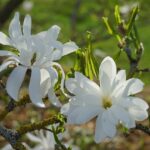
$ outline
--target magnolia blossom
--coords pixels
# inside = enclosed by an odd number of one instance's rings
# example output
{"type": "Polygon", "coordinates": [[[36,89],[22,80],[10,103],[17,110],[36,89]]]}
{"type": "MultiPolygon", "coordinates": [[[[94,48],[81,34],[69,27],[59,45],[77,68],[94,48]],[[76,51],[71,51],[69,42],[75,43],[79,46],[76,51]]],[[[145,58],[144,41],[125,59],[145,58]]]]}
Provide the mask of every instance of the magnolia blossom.
{"type": "MultiPolygon", "coordinates": [[[[36,146],[32,147],[28,144],[24,142],[22,143],[26,148],[28,150],[55,150],[55,145],[57,144],[54,137],[53,133],[47,130],[37,130],[31,133],[27,133],[26,135],[27,139],[34,143],[35,145],[36,146]]],[[[65,131],[62,135],[62,133],[60,133],[57,135],[59,140],[61,140],[62,143],[63,138],[65,138],[69,136],[70,139],[70,137],[69,133],[65,131]]],[[[3,150],[12,150],[12,146],[10,144],[6,144],[2,149],[3,150]]],[[[71,140],[68,141],[63,144],[67,147],[68,147],[72,144],[71,140]]],[[[72,150],[81,150],[76,146],[75,145],[71,146],[72,148],[72,150]]],[[[50,126],[47,128],[52,130],[51,126],[50,126]]],[[[55,127],[58,125],[56,124],[53,126],[55,127]]]]}
{"type": "Polygon", "coordinates": [[[53,62],[59,59],[63,56],[72,52],[78,49],[77,45],[73,42],[70,42],[63,44],[57,40],[60,28],[55,25],[50,28],[47,32],[42,32],[36,35],[31,35],[31,17],[27,14],[23,23],[22,32],[19,17],[19,13],[16,13],[10,24],[9,29],[9,38],[4,33],[0,32],[0,44],[12,46],[13,48],[18,49],[13,52],[8,51],[4,50],[0,50],[0,56],[6,56],[8,57],[0,67],[0,72],[7,68],[10,64],[14,64],[18,66],[12,71],[7,81],[6,88],[8,93],[14,100],[18,100],[19,91],[22,84],[27,71],[29,69],[31,70],[31,74],[29,86],[29,95],[32,102],[36,105],[40,107],[44,107],[45,106],[42,100],[47,94],[52,103],[58,106],[61,105],[54,92],[54,86],[58,79],[58,75],[56,69],[53,67],[56,66],[60,68],[62,72],[62,76],[61,89],[63,90],[64,73],[62,68],[57,62],[53,62]]]}
{"type": "Polygon", "coordinates": [[[75,73],[75,78],[71,78],[66,81],[66,87],[71,94],[73,95],[70,99],[69,103],[65,104],[60,111],[67,116],[67,120],[69,124],[82,124],[87,122],[96,116],[95,139],[97,143],[102,141],[106,138],[111,138],[115,136],[116,132],[116,126],[120,123],[127,128],[135,128],[135,121],[142,121],[148,117],[147,108],[148,110],[148,105],[145,101],[140,98],[133,96],[135,94],[139,92],[143,89],[143,82],[138,79],[133,78],[126,80],[126,74],[125,70],[121,70],[117,73],[116,65],[113,59],[107,56],[102,62],[100,66],[99,71],[100,87],[94,82],[90,80],[82,74],[78,72],[75,73]]]}
{"type": "Polygon", "coordinates": [[[53,133],[52,133],[49,131],[44,132],[44,130],[39,130],[41,131],[36,131],[35,134],[29,133],[26,134],[29,140],[37,144],[36,145],[34,148],[31,148],[26,144],[27,149],[30,150],[53,150],[55,149],[55,145],[56,143],[54,138],[53,133]]]}

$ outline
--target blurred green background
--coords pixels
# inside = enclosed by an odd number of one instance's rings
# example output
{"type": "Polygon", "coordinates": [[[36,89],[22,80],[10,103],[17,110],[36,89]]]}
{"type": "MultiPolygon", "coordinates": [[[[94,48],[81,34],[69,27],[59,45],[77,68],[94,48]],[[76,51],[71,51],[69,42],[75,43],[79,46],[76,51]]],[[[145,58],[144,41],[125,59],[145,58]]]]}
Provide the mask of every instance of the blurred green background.
{"type": "MultiPolygon", "coordinates": [[[[117,40],[110,36],[109,37],[101,17],[105,16],[109,18],[111,23],[113,24],[115,20],[114,17],[114,8],[117,3],[120,7],[121,13],[125,20],[127,20],[132,8],[138,4],[140,8],[140,12],[137,18],[136,25],[137,25],[141,41],[143,42],[145,48],[142,60],[140,63],[140,68],[150,68],[150,16],[150,0],[87,0],[24,0],[17,9],[15,9],[9,18],[4,25],[0,27],[0,30],[8,34],[8,27],[10,22],[16,11],[20,12],[22,22],[25,15],[29,13],[32,17],[32,32],[33,34],[41,31],[46,30],[53,25],[56,24],[60,26],[62,30],[61,29],[60,37],[61,41],[66,42],[69,40],[75,41],[80,48],[86,46],[86,31],[92,32],[93,44],[93,52],[95,55],[100,65],[102,58],[108,55],[115,57],[115,56],[119,50],[117,46],[117,40]]],[[[138,139],[139,133],[133,134],[127,139],[123,137],[115,138],[112,142],[105,144],[96,145],[93,141],[93,133],[82,135],[81,132],[83,133],[83,130],[79,130],[81,131],[76,135],[75,142],[83,150],[112,149],[124,150],[129,149],[138,150],[136,149],[146,150],[150,145],[145,143],[150,139],[142,134],[138,139]]],[[[139,77],[147,84],[147,88],[143,93],[146,100],[150,100],[149,91],[150,93],[150,73],[145,73],[141,74],[135,74],[139,77]]],[[[61,62],[66,70],[73,66],[74,62],[75,54],[73,54],[64,57],[61,62]]],[[[116,62],[119,68],[129,69],[129,64],[126,56],[124,52],[122,52],[120,57],[116,62]]],[[[0,0],[0,10],[2,10],[9,0],[0,0]]],[[[91,129],[85,127],[86,132],[91,129]]]]}

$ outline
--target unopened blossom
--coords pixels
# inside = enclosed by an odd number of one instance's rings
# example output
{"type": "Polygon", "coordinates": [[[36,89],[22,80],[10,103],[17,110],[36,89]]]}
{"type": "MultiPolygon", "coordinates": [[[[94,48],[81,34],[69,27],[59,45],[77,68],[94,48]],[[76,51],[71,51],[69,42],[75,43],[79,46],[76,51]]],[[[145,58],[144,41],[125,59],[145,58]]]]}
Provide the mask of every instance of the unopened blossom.
{"type": "Polygon", "coordinates": [[[62,72],[62,77],[61,88],[63,91],[63,86],[64,74],[63,70],[59,64],[53,61],[60,59],[63,56],[72,52],[78,49],[77,45],[73,42],[63,44],[57,40],[60,28],[56,25],[51,27],[47,32],[43,32],[39,34],[35,35],[31,35],[31,17],[27,14],[21,27],[20,23],[19,18],[19,13],[16,13],[10,24],[9,29],[9,37],[4,34],[5,33],[0,32],[0,44],[12,46],[16,51],[12,52],[4,50],[0,50],[0,56],[6,56],[8,57],[0,67],[0,72],[7,68],[10,64],[14,64],[17,66],[12,72],[7,80],[6,89],[8,93],[14,100],[18,100],[19,91],[25,77],[27,70],[30,69],[31,71],[31,75],[29,85],[29,95],[32,102],[36,105],[40,107],[44,107],[45,106],[42,100],[47,94],[53,104],[59,106],[61,105],[54,92],[54,86],[58,79],[58,74],[54,66],[58,66],[62,72]],[[43,39],[41,41],[41,35],[43,35],[43,39]],[[61,43],[59,47],[57,43],[61,43]]]}
{"type": "Polygon", "coordinates": [[[69,102],[62,107],[61,112],[67,116],[67,120],[68,124],[83,124],[89,121],[96,116],[95,139],[97,143],[102,141],[107,138],[113,138],[116,134],[116,126],[120,123],[127,128],[134,128],[136,124],[135,125],[135,121],[142,121],[148,117],[147,108],[148,110],[148,104],[143,100],[133,95],[139,92],[143,89],[143,82],[137,78],[133,78],[126,80],[126,74],[125,70],[121,70],[117,72],[116,65],[113,59],[107,56],[102,62],[99,68],[99,74],[100,86],[94,82],[90,80],[82,74],[78,72],[75,73],[75,78],[71,78],[66,81],[66,87],[71,94],[72,92],[72,96],[69,102]]]}

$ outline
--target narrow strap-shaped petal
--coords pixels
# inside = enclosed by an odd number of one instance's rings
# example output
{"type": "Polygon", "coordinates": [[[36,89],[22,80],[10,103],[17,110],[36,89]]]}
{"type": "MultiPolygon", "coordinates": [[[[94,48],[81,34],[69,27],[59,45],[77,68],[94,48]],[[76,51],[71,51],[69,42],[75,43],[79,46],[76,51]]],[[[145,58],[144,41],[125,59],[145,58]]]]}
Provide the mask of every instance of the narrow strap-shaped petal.
{"type": "Polygon", "coordinates": [[[29,86],[29,94],[30,98],[33,103],[34,104],[40,107],[45,107],[45,105],[42,100],[42,95],[40,83],[41,79],[41,75],[40,70],[39,68],[33,68],[31,74],[31,76],[29,86]]]}
{"type": "Polygon", "coordinates": [[[0,32],[0,44],[5,45],[10,45],[10,39],[6,36],[8,35],[6,35],[2,32],[0,32]]]}
{"type": "Polygon", "coordinates": [[[12,52],[4,50],[0,50],[0,56],[17,56],[12,52]]]}
{"type": "Polygon", "coordinates": [[[51,85],[50,76],[49,72],[45,69],[40,69],[41,78],[40,83],[42,98],[44,98],[46,96],[49,90],[51,85]]]}
{"type": "Polygon", "coordinates": [[[66,97],[70,97],[67,93],[66,94],[64,88],[65,74],[62,67],[60,67],[62,66],[55,62],[51,63],[55,66],[56,66],[60,69],[62,74],[61,83],[61,89],[63,93],[66,97]]]}
{"type": "Polygon", "coordinates": [[[61,107],[62,105],[59,100],[54,91],[53,87],[51,88],[50,88],[48,93],[48,97],[50,101],[51,103],[52,101],[52,104],[58,107],[61,107]]]}
{"type": "Polygon", "coordinates": [[[19,90],[21,86],[24,79],[27,68],[20,66],[19,66],[15,68],[10,75],[7,81],[6,88],[6,89],[8,93],[14,100],[18,100],[19,92],[19,90]]]}
{"type": "Polygon", "coordinates": [[[78,50],[79,47],[73,42],[68,42],[64,44],[63,49],[63,55],[62,53],[63,56],[71,53],[77,50],[78,50]]]}
{"type": "Polygon", "coordinates": [[[30,15],[26,15],[23,23],[23,34],[26,36],[30,36],[31,34],[31,19],[30,15]]]}
{"type": "Polygon", "coordinates": [[[37,136],[31,133],[27,133],[26,135],[29,139],[30,140],[34,142],[40,143],[41,141],[41,139],[37,136]]]}
{"type": "Polygon", "coordinates": [[[21,35],[22,37],[21,27],[19,19],[19,13],[17,12],[11,22],[9,28],[9,34],[12,39],[15,39],[20,37],[21,35]]]}

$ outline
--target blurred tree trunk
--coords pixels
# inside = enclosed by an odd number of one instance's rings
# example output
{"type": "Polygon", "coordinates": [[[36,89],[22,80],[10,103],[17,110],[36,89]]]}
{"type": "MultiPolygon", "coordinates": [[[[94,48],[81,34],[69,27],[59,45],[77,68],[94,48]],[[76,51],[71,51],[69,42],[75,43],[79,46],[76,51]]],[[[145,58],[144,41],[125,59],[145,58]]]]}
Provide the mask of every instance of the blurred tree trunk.
{"type": "Polygon", "coordinates": [[[1,11],[0,9],[0,28],[2,28],[5,23],[9,18],[10,17],[12,12],[18,7],[20,6],[20,4],[25,0],[9,0],[6,4],[2,9],[1,11]]]}

